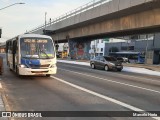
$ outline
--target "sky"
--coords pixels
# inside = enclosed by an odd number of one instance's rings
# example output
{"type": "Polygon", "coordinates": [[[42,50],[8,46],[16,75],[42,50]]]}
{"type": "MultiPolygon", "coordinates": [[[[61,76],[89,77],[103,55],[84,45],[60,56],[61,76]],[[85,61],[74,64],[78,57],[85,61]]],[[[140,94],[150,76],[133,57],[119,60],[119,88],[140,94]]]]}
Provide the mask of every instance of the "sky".
{"type": "Polygon", "coordinates": [[[50,17],[52,19],[56,18],[60,16],[85,4],[92,1],[93,0],[0,0],[0,9],[12,4],[21,2],[26,3],[21,5],[18,4],[11,7],[5,8],[7,9],[0,10],[0,28],[2,28],[2,38],[0,38],[0,42],[4,42],[4,41],[14,37],[21,34],[26,33],[24,32],[29,31],[45,23],[45,12],[47,12],[46,20],[49,22],[50,17]]]}

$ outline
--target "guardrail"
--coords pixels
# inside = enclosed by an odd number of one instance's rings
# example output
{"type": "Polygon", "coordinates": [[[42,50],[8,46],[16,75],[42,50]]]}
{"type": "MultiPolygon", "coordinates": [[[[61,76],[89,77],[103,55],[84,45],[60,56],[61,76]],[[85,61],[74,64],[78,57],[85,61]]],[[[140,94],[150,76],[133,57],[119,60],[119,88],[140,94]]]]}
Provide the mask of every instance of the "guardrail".
{"type": "Polygon", "coordinates": [[[108,2],[113,1],[111,0],[94,0],[82,6],[78,7],[78,8],[66,13],[62,15],[57,18],[56,17],[53,21],[46,23],[48,24],[39,25],[41,26],[37,27],[34,29],[28,32],[30,33],[34,32],[38,30],[43,29],[54,24],[69,18],[76,15],[91,9],[101,5],[108,2]]]}

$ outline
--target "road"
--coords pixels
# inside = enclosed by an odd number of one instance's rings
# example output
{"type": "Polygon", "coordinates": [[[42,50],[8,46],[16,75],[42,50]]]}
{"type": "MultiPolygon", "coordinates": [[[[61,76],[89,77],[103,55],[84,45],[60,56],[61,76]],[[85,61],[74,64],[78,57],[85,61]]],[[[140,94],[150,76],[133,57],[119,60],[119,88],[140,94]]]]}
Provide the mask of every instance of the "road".
{"type": "MultiPolygon", "coordinates": [[[[135,111],[133,110],[142,111],[140,110],[149,111],[160,111],[160,77],[138,74],[134,73],[120,72],[108,72],[101,70],[94,70],[89,67],[85,66],[68,64],[64,63],[58,63],[58,71],[57,75],[52,76],[48,78],[42,76],[32,77],[27,77],[29,76],[19,78],[12,72],[8,69],[6,65],[4,67],[5,71],[1,81],[9,108],[13,111],[135,111]]],[[[143,120],[144,118],[133,117],[125,117],[121,118],[117,117],[80,117],[67,117],[59,118],[55,117],[53,118],[38,118],[35,120],[99,120],[104,120],[108,119],[115,120],[124,120],[122,119],[131,120],[143,120]]],[[[155,118],[145,118],[146,119],[150,120],[155,118]]],[[[21,120],[28,118],[17,118],[21,120]]]]}

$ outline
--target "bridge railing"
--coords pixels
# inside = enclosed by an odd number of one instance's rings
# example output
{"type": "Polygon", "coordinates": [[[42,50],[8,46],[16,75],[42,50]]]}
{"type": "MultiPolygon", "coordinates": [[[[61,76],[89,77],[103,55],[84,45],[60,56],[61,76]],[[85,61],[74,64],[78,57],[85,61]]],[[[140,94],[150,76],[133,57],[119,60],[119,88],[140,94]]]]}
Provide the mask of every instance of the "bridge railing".
{"type": "Polygon", "coordinates": [[[37,31],[41,29],[45,29],[47,27],[59,22],[69,18],[76,15],[91,9],[95,7],[99,6],[105,3],[112,1],[113,0],[92,0],[92,1],[88,3],[73,10],[62,15],[57,18],[56,18],[52,21],[45,24],[41,25],[30,31],[28,32],[31,33],[37,31]]]}

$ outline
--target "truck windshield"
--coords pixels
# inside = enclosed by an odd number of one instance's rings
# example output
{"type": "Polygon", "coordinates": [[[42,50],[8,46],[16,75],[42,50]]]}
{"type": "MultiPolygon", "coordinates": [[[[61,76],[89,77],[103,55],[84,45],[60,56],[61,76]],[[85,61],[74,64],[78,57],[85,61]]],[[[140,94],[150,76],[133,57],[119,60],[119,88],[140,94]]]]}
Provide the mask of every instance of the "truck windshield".
{"type": "Polygon", "coordinates": [[[54,48],[53,41],[51,39],[43,38],[21,38],[20,43],[20,49],[21,57],[25,58],[36,59],[50,59],[55,57],[54,54],[54,48]]]}

